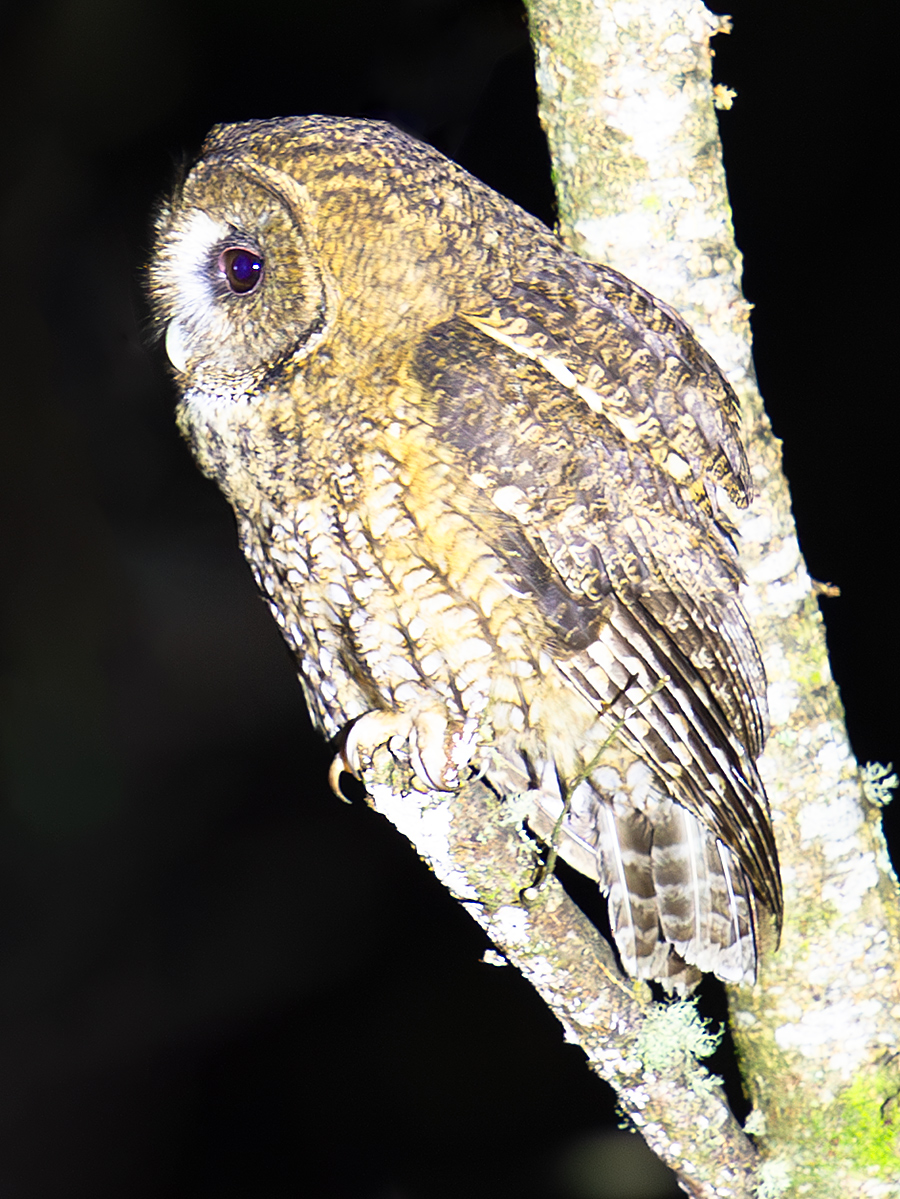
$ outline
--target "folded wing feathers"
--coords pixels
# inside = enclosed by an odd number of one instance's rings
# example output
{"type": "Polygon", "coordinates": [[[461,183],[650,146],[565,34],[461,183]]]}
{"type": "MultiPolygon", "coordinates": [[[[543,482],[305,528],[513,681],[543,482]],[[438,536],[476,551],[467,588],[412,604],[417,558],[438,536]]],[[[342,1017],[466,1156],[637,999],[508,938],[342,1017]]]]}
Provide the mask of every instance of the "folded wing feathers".
{"type": "Polygon", "coordinates": [[[729,982],[753,982],[756,970],[753,896],[750,879],[778,920],[781,898],[776,853],[764,807],[765,799],[752,759],[732,732],[720,705],[697,671],[654,617],[637,605],[614,601],[594,643],[558,667],[607,716],[623,723],[617,734],[651,765],[659,782],[659,794],[643,811],[604,791],[601,781],[603,758],[602,748],[591,779],[576,791],[563,835],[578,838],[582,858],[588,845],[595,845],[597,877],[608,896],[611,923],[624,966],[633,976],[659,979],[667,989],[684,993],[695,985],[701,971],[710,971],[729,982]]]}
{"type": "Polygon", "coordinates": [[[721,710],[703,682],[671,641],[663,649],[657,630],[644,628],[647,619],[638,606],[610,605],[608,620],[590,647],[558,668],[594,702],[602,695],[610,714],[624,723],[619,735],[653,766],[672,798],[699,817],[714,833],[736,849],[742,865],[777,918],[782,910],[776,851],[763,805],[762,792],[754,764],[725,723],[721,710]],[[591,695],[579,681],[579,675],[590,683],[591,695]]]}
{"type": "MultiPolygon", "coordinates": [[[[739,572],[723,525],[716,534],[715,478],[741,507],[748,501],[751,480],[738,435],[738,405],[733,393],[675,315],[614,274],[579,264],[561,292],[554,277],[524,281],[511,302],[470,321],[478,330],[540,366],[659,465],[661,527],[648,520],[615,520],[616,490],[604,494],[595,552],[609,587],[595,641],[580,652],[557,659],[558,668],[598,710],[598,759],[572,796],[559,851],[576,867],[598,878],[608,896],[611,924],[624,966],[635,977],[659,979],[667,989],[686,993],[709,970],[730,981],[755,980],[754,899],[749,880],[780,922],[781,894],[777,857],[755,760],[766,736],[765,677],[756,646],[736,596],[739,572]],[[642,807],[624,792],[611,794],[603,788],[603,736],[610,732],[651,767],[658,780],[653,798],[642,807]],[[705,489],[710,508],[692,532],[684,533],[684,479],[678,453],[705,489]],[[641,351],[625,355],[629,371],[606,368],[603,339],[624,338],[641,351]],[[592,294],[584,326],[573,329],[565,297],[577,286],[592,294]],[[672,462],[658,456],[661,427],[678,448],[672,462]],[[637,325],[630,310],[643,299],[648,310],[637,325]]],[[[582,589],[574,548],[547,529],[534,529],[577,601],[582,589]]],[[[552,827],[550,810],[544,810],[537,827],[552,827]]],[[[617,342],[612,362],[622,356],[617,342]]]]}

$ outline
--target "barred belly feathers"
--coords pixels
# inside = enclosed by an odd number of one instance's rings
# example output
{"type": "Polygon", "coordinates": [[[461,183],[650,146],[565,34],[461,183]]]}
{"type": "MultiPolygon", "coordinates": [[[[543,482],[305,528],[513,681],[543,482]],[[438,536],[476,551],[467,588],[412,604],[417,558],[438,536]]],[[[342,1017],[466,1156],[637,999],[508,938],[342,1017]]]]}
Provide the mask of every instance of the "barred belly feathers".
{"type": "Polygon", "coordinates": [[[425,787],[452,790],[478,770],[500,795],[528,795],[533,830],[547,841],[560,815],[559,854],[604,890],[620,959],[628,972],[684,994],[706,970],[734,983],[755,980],[757,921],[781,919],[781,885],[767,800],[755,765],[766,735],[765,675],[739,596],[740,573],[723,505],[746,506],[750,489],[736,397],[678,314],[614,271],[571,254],[542,224],[426,146],[380,122],[313,117],[220,126],[211,132],[199,159],[160,212],[150,291],[182,397],[178,419],[201,468],[217,481],[235,510],[244,552],[294,653],[313,719],[328,737],[345,734],[335,767],[364,777],[374,749],[389,741],[425,787]]]}

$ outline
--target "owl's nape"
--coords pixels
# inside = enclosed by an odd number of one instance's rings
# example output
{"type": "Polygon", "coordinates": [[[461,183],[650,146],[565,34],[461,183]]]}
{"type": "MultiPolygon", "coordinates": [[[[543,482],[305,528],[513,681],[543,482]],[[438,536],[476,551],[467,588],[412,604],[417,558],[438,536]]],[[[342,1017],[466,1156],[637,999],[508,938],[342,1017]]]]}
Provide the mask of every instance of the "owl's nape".
{"type": "Polygon", "coordinates": [[[372,753],[388,742],[420,787],[453,789],[480,770],[499,794],[528,796],[532,827],[547,839],[566,803],[558,851],[604,890],[622,963],[628,972],[684,993],[707,970],[735,983],[756,977],[756,925],[765,911],[780,922],[782,893],[768,804],[755,765],[766,729],[765,675],[738,593],[741,576],[727,518],[728,505],[748,503],[749,478],[734,393],[678,315],[616,272],[574,257],[545,227],[432,150],[382,123],[317,117],[217,127],[198,162],[160,216],[151,288],[182,395],[178,420],[203,470],[215,478],[235,509],[243,549],[297,662],[312,717],[327,737],[343,736],[335,769],[365,778],[372,753]]]}

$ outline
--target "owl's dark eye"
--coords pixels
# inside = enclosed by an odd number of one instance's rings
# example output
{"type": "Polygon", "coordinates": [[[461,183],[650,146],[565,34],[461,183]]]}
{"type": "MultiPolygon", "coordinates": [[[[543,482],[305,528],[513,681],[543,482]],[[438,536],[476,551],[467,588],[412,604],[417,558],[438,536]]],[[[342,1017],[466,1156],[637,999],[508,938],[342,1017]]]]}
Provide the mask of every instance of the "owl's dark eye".
{"type": "Polygon", "coordinates": [[[258,285],[263,275],[263,259],[258,253],[245,247],[234,247],[222,251],[218,259],[218,270],[224,277],[231,291],[240,295],[252,292],[258,285]]]}

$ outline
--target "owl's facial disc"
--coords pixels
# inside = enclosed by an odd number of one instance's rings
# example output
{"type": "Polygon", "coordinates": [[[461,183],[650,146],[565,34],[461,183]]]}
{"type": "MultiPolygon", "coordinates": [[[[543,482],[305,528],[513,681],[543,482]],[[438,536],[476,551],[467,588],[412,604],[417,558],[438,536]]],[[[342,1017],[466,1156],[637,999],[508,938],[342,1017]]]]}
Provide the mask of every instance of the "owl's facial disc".
{"type": "MultiPolygon", "coordinates": [[[[264,277],[264,259],[261,252],[246,245],[232,245],[221,250],[216,261],[216,271],[230,292],[237,296],[249,295],[261,285],[264,277]]],[[[173,319],[168,325],[165,341],[166,354],[178,373],[184,373],[187,368],[190,334],[183,324],[173,319]]],[[[213,305],[215,301],[214,288],[204,287],[203,272],[195,270],[188,278],[190,291],[201,316],[204,307],[213,305]]],[[[202,214],[198,214],[198,219],[210,236],[221,232],[202,214]]],[[[196,248],[199,254],[201,264],[203,255],[209,256],[209,243],[200,239],[196,248]]]]}
{"type": "Polygon", "coordinates": [[[168,217],[150,282],[166,324],[165,349],[183,387],[200,387],[219,397],[258,394],[259,380],[280,363],[307,355],[320,339],[327,322],[324,284],[288,198],[267,185],[213,162],[196,172],[168,217]]]}

